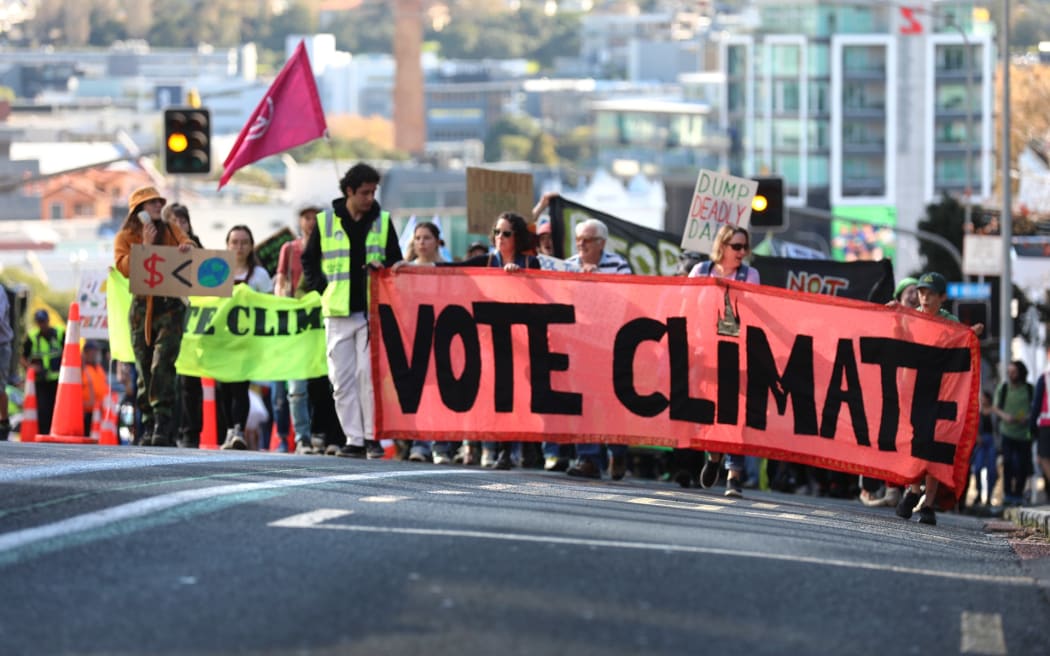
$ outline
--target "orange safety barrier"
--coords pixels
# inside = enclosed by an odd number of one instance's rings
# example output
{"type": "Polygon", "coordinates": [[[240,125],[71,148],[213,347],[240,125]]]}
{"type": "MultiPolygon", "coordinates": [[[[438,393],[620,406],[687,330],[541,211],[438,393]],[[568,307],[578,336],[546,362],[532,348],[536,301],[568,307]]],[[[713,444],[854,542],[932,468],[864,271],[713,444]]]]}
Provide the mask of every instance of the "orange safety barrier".
{"type": "Polygon", "coordinates": [[[28,367],[26,375],[25,389],[23,403],[22,418],[20,426],[20,441],[24,443],[34,442],[37,436],[38,428],[37,400],[35,386],[35,367],[28,367]]]}
{"type": "Polygon", "coordinates": [[[99,441],[101,436],[101,411],[98,403],[97,402],[92,412],[90,429],[89,432],[89,436],[92,440],[99,441]]]}
{"type": "Polygon", "coordinates": [[[217,430],[217,414],[215,392],[215,380],[210,378],[201,378],[202,392],[202,428],[199,445],[200,449],[218,449],[217,430]]]}
{"type": "Polygon", "coordinates": [[[114,398],[117,395],[107,395],[103,401],[105,410],[103,414],[100,430],[99,441],[99,445],[106,445],[119,446],[120,442],[117,432],[117,404],[114,398]]]}
{"type": "Polygon", "coordinates": [[[80,321],[79,306],[75,301],[70,307],[55,404],[50,434],[36,437],[38,442],[51,442],[89,444],[97,443],[91,437],[84,435],[82,384],[82,367],[80,345],[80,321]]]}

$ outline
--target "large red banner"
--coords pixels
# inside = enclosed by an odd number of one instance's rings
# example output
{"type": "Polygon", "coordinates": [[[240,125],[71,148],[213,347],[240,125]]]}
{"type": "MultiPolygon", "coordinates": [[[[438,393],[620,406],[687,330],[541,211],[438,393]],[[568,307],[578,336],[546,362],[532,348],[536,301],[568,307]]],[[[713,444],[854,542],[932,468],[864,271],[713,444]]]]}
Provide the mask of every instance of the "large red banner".
{"type": "Polygon", "coordinates": [[[976,336],[964,325],[870,303],[716,279],[586,275],[560,272],[508,273],[498,269],[405,268],[373,274],[371,325],[378,438],[526,440],[578,443],[598,441],[693,448],[770,457],[878,477],[900,485],[929,473],[958,494],[965,483],[978,420],[979,350],[976,336]]]}

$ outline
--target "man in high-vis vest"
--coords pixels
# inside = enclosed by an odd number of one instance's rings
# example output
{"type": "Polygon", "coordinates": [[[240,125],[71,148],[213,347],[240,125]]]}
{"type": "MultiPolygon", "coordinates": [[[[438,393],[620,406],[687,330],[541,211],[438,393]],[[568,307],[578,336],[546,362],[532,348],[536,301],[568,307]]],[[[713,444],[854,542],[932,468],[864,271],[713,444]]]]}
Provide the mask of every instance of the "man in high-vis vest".
{"type": "Polygon", "coordinates": [[[23,344],[23,364],[26,368],[35,367],[35,389],[37,396],[38,420],[38,433],[43,434],[49,433],[56,399],[64,342],[64,332],[61,328],[51,326],[48,311],[41,309],[34,314],[35,329],[30,330],[23,344]]]}
{"type": "Polygon", "coordinates": [[[330,209],[318,214],[316,228],[310,236],[302,255],[304,286],[309,290],[322,291],[322,312],[325,322],[328,370],[337,414],[346,439],[346,445],[339,450],[338,455],[359,458],[382,458],[383,450],[374,439],[374,413],[367,313],[369,301],[369,271],[387,267],[402,259],[397,236],[388,212],[383,212],[374,197],[381,177],[374,167],[359,162],[349,169],[339,183],[343,196],[334,200],[330,209]]]}
{"type": "MultiPolygon", "coordinates": [[[[1050,368],[1038,377],[1033,395],[1032,406],[1030,413],[1031,429],[1036,441],[1037,459],[1046,483],[1045,492],[1050,498],[1050,368]]],[[[1050,502],[1049,497],[1046,502],[1050,502]]]]}

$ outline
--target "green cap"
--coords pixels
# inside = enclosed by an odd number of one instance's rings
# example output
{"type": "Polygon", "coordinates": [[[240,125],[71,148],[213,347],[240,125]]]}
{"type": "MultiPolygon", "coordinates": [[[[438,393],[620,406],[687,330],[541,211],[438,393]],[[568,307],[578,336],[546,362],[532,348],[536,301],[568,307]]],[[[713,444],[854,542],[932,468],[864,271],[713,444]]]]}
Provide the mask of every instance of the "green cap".
{"type": "Polygon", "coordinates": [[[909,287],[918,284],[918,279],[911,277],[905,277],[898,282],[893,294],[893,299],[899,301],[902,294],[909,287]]]}

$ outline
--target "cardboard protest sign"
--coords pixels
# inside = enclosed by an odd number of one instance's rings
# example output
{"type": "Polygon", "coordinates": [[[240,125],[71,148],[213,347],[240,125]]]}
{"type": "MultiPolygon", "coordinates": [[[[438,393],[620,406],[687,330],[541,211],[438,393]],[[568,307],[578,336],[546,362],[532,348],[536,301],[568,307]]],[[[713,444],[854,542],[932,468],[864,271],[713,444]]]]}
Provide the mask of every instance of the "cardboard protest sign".
{"type": "Polygon", "coordinates": [[[531,174],[491,170],[473,167],[467,167],[467,203],[468,233],[488,234],[498,215],[506,211],[516,212],[531,222],[531,215],[533,204],[533,179],[531,174]]]}
{"type": "Polygon", "coordinates": [[[106,282],[109,274],[105,269],[82,271],[77,297],[81,320],[80,335],[86,339],[93,339],[108,340],[109,336],[108,325],[108,313],[106,295],[106,282]]]}
{"type": "Polygon", "coordinates": [[[648,444],[762,456],[866,475],[900,484],[931,474],[957,495],[965,489],[979,412],[980,354],[978,339],[966,326],[900,308],[707,277],[686,279],[650,276],[588,276],[557,272],[525,272],[511,276],[487,269],[406,267],[373,275],[371,325],[377,438],[511,440],[648,444]]]}
{"type": "Polygon", "coordinates": [[[707,254],[711,252],[715,237],[719,229],[725,225],[747,228],[749,224],[752,204],[758,185],[757,181],[737,177],[701,169],[695,188],[681,244],[682,250],[692,250],[707,254]]]}
{"type": "Polygon", "coordinates": [[[260,263],[267,271],[271,277],[275,276],[277,270],[281,248],[286,243],[295,239],[295,235],[289,228],[285,227],[270,236],[256,245],[255,251],[260,263]]]}
{"type": "Polygon", "coordinates": [[[137,295],[168,296],[179,297],[192,296],[231,296],[233,289],[233,253],[223,250],[191,249],[185,253],[179,252],[178,247],[137,245],[132,245],[129,278],[131,293],[137,295]]]}

